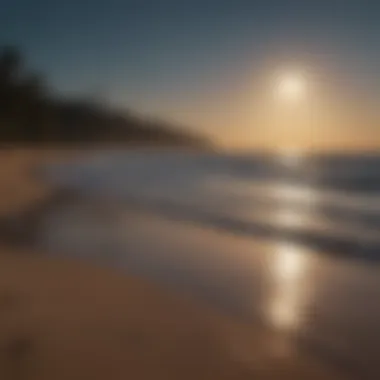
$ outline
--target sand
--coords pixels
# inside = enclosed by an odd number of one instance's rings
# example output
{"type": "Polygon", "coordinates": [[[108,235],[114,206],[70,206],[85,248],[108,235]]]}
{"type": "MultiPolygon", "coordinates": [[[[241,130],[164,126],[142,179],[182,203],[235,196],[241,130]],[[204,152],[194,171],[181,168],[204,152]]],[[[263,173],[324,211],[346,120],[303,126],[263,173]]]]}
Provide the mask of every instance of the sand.
{"type": "MultiPolygon", "coordinates": [[[[168,290],[137,278],[81,261],[50,257],[44,253],[3,243],[0,252],[0,379],[140,379],[339,379],[336,373],[313,358],[283,346],[283,337],[263,328],[228,317],[192,299],[171,294],[168,290]]],[[[56,190],[38,181],[33,175],[36,165],[47,160],[65,159],[71,156],[65,152],[26,150],[10,150],[1,152],[0,164],[2,179],[0,189],[0,216],[3,221],[14,220],[16,216],[49,200],[56,190]]]]}

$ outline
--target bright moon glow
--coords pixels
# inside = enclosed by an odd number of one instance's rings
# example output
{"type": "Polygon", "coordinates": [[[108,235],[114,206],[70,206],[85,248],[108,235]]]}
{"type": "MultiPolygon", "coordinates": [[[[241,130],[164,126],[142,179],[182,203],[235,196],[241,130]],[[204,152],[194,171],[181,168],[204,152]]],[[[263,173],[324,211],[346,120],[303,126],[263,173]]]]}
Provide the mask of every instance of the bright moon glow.
{"type": "Polygon", "coordinates": [[[281,99],[289,101],[297,101],[306,97],[306,83],[305,79],[302,75],[298,74],[288,74],[286,75],[282,75],[279,79],[276,88],[276,95],[281,99]]]}

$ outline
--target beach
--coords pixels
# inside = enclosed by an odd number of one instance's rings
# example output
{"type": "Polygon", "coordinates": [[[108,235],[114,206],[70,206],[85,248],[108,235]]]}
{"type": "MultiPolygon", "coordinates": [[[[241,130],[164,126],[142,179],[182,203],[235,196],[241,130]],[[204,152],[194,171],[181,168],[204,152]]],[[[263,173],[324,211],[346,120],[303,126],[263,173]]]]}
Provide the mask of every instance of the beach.
{"type": "Polygon", "coordinates": [[[140,379],[246,379],[257,378],[328,379],[377,378],[376,352],[378,344],[376,334],[380,311],[376,304],[380,291],[377,266],[370,267],[359,262],[343,261],[333,256],[298,249],[290,243],[282,244],[231,232],[189,219],[121,203],[109,196],[62,191],[56,181],[43,181],[37,168],[46,165],[72,162],[73,152],[9,151],[1,157],[6,180],[1,182],[1,215],[3,224],[15,237],[2,243],[0,270],[1,348],[0,377],[6,379],[120,379],[130,376],[140,379]],[[29,229],[38,237],[30,236],[29,229]]]}

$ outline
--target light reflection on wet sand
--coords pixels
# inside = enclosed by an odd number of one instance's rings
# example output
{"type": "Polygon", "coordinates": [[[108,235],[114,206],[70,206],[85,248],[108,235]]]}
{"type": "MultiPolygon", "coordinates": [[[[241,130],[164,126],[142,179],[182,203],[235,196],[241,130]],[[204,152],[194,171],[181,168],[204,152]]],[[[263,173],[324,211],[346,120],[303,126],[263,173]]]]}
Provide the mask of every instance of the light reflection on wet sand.
{"type": "MultiPolygon", "coordinates": [[[[274,242],[274,248],[272,268],[273,272],[272,274],[274,283],[273,297],[270,301],[270,305],[268,309],[269,319],[275,328],[286,331],[292,330],[300,328],[305,313],[304,306],[305,298],[310,297],[309,292],[311,285],[308,281],[310,278],[310,255],[303,247],[290,241],[274,242]]],[[[294,228],[301,227],[313,216],[309,213],[305,214],[301,214],[285,203],[278,208],[274,214],[275,221],[284,228],[294,228]]],[[[281,188],[274,188],[272,191],[278,195],[293,194],[287,186],[285,189],[281,188]]],[[[312,201],[312,192],[310,195],[312,201]]]]}
{"type": "Polygon", "coordinates": [[[307,281],[309,268],[308,265],[308,256],[306,255],[295,246],[290,243],[279,244],[274,256],[273,271],[274,293],[268,308],[269,319],[272,325],[277,329],[287,331],[299,328],[302,323],[302,319],[305,313],[303,303],[306,297],[309,297],[308,293],[310,285],[307,281]]]}

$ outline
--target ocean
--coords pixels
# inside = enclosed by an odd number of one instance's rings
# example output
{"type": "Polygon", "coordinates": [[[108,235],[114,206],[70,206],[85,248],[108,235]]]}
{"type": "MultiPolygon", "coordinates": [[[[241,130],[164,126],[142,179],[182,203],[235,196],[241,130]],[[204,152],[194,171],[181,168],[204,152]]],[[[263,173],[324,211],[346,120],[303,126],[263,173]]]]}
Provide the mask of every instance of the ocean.
{"type": "Polygon", "coordinates": [[[293,154],[275,155],[228,155],[167,152],[133,152],[111,151],[92,155],[76,163],[55,165],[46,169],[48,179],[61,187],[70,189],[89,196],[117,200],[123,207],[138,207],[171,218],[181,219],[233,233],[272,239],[286,239],[332,254],[368,260],[380,260],[380,235],[378,229],[380,225],[380,155],[343,155],[305,156],[293,154]]]}

